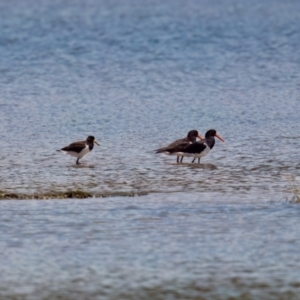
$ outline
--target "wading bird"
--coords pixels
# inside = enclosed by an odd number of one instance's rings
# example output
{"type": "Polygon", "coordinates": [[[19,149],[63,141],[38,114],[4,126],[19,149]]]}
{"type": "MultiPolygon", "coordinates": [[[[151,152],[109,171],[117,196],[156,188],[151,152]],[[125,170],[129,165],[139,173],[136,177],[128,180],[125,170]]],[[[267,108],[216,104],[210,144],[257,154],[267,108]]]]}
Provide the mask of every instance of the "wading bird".
{"type": "Polygon", "coordinates": [[[206,132],[205,137],[206,138],[193,144],[187,146],[183,151],[183,152],[185,156],[194,157],[192,163],[194,163],[195,159],[198,158],[198,163],[200,163],[200,158],[206,155],[213,149],[215,142],[215,137],[216,137],[223,142],[225,142],[221,136],[217,134],[216,130],[212,129],[210,129],[210,130],[206,132]]]}
{"type": "Polygon", "coordinates": [[[182,162],[184,156],[185,156],[182,151],[182,150],[196,142],[196,138],[203,139],[203,137],[199,134],[197,130],[191,130],[190,132],[189,130],[187,137],[180,139],[177,140],[165,147],[157,149],[155,153],[164,153],[168,155],[172,155],[177,156],[177,163],[182,162]],[[181,158],[179,162],[179,160],[180,156],[181,158]]]}
{"type": "Polygon", "coordinates": [[[68,154],[72,156],[77,157],[76,164],[79,165],[79,159],[80,159],[85,155],[91,151],[92,151],[93,147],[94,147],[94,143],[98,145],[99,147],[99,143],[96,141],[94,136],[88,136],[86,140],[84,141],[80,141],[72,143],[69,145],[57,151],[60,151],[64,153],[64,154],[68,154]]]}

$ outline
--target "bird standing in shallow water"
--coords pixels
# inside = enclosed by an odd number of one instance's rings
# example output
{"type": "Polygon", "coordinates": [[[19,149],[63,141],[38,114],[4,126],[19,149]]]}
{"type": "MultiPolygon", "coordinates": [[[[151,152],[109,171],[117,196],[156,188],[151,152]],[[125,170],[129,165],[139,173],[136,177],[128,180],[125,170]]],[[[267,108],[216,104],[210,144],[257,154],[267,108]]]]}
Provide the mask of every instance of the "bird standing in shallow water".
{"type": "Polygon", "coordinates": [[[177,140],[165,147],[157,149],[155,153],[165,153],[169,155],[176,155],[177,157],[177,163],[179,163],[179,158],[181,155],[181,159],[180,162],[182,162],[184,156],[185,156],[181,151],[187,147],[187,146],[192,144],[196,142],[196,138],[203,139],[201,135],[200,136],[197,130],[191,130],[190,132],[189,130],[187,137],[180,139],[177,140]]]}
{"type": "Polygon", "coordinates": [[[91,151],[92,151],[93,147],[94,147],[94,143],[98,145],[99,147],[99,143],[96,141],[94,136],[88,136],[86,140],[84,141],[80,141],[72,143],[69,145],[57,151],[60,151],[64,153],[65,154],[69,154],[69,155],[77,157],[76,164],[79,165],[79,159],[80,159],[85,155],[91,151]]]}
{"type": "Polygon", "coordinates": [[[211,129],[207,131],[205,135],[205,139],[187,146],[182,152],[183,152],[185,156],[194,157],[192,163],[194,163],[195,159],[198,158],[198,163],[200,163],[200,158],[208,154],[213,148],[215,143],[215,138],[213,137],[216,137],[222,141],[223,142],[225,142],[221,136],[217,134],[216,130],[212,129],[211,129]]]}

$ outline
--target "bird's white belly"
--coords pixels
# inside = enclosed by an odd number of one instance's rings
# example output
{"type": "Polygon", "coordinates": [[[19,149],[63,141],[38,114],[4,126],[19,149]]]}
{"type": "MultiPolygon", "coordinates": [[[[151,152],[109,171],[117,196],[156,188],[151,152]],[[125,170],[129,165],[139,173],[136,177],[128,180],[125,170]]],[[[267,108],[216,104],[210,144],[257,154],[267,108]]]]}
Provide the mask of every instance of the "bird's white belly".
{"type": "Polygon", "coordinates": [[[206,155],[210,152],[211,149],[206,144],[205,143],[206,147],[201,153],[193,153],[177,152],[173,153],[165,152],[166,154],[176,156],[182,156],[189,157],[200,158],[206,155]]]}
{"type": "Polygon", "coordinates": [[[169,152],[165,152],[165,154],[173,156],[185,156],[185,155],[181,153],[183,152],[175,152],[171,153],[169,152]]]}
{"type": "Polygon", "coordinates": [[[78,153],[73,151],[61,151],[65,154],[66,154],[76,157],[80,159],[81,158],[85,155],[90,152],[89,146],[87,144],[86,146],[82,151],[78,153]]]}
{"type": "MultiPolygon", "coordinates": [[[[193,153],[195,154],[191,153],[189,156],[189,157],[200,158],[206,155],[210,152],[211,149],[207,146],[201,153],[193,153]]],[[[186,154],[185,156],[187,156],[186,154]]]]}

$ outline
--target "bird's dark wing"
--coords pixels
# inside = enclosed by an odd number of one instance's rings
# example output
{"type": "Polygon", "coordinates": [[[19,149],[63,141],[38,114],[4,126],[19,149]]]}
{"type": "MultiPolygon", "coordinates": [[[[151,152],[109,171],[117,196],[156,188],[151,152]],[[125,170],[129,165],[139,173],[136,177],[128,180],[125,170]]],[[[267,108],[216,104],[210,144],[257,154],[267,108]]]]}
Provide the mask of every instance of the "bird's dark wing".
{"type": "Polygon", "coordinates": [[[75,142],[61,149],[63,151],[71,151],[79,153],[80,152],[86,147],[86,141],[77,141],[79,142],[75,142]]]}
{"type": "Polygon", "coordinates": [[[168,152],[172,153],[177,152],[179,152],[186,148],[187,146],[191,144],[191,143],[188,139],[184,138],[185,139],[179,139],[167,146],[156,150],[156,153],[168,152]]]}
{"type": "Polygon", "coordinates": [[[207,146],[206,143],[204,143],[200,141],[198,142],[196,142],[188,145],[183,151],[186,153],[200,153],[205,150],[207,146]]]}

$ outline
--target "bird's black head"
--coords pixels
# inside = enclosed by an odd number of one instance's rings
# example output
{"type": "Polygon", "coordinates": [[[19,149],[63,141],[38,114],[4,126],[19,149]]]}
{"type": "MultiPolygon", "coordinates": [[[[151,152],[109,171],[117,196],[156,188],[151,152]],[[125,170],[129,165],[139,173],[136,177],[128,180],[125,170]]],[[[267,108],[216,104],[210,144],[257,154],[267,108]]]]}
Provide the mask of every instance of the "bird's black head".
{"type": "Polygon", "coordinates": [[[87,143],[94,143],[98,145],[100,144],[96,141],[94,136],[88,136],[86,140],[87,143]]]}
{"type": "Polygon", "coordinates": [[[219,135],[217,134],[216,130],[212,129],[211,129],[207,131],[205,135],[205,138],[213,137],[217,137],[219,139],[223,142],[224,142],[223,138],[219,135]]]}
{"type": "Polygon", "coordinates": [[[196,138],[198,135],[198,131],[196,130],[191,130],[190,132],[189,130],[187,137],[190,138],[196,138]]]}
{"type": "Polygon", "coordinates": [[[93,142],[95,139],[95,137],[93,136],[88,136],[86,140],[87,141],[93,142]]]}
{"type": "Polygon", "coordinates": [[[198,137],[199,139],[203,139],[199,134],[197,130],[191,130],[190,132],[189,130],[187,137],[190,141],[195,142],[196,138],[198,137]]]}
{"type": "Polygon", "coordinates": [[[212,129],[211,129],[207,131],[205,135],[205,138],[212,137],[213,135],[213,138],[216,134],[217,133],[216,130],[212,129]]]}

